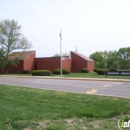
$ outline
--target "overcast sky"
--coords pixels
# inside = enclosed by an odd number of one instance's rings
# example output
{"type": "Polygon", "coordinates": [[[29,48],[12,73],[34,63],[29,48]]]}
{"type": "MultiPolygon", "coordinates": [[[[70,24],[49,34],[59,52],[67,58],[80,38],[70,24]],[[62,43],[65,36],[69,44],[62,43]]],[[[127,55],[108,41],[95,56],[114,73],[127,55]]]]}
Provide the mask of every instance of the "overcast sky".
{"type": "Polygon", "coordinates": [[[126,47],[130,46],[130,0],[0,0],[0,20],[9,19],[13,19],[17,21],[22,26],[21,31],[28,40],[32,42],[33,46],[32,50],[36,50],[37,57],[52,56],[56,53],[60,53],[60,39],[59,37],[60,29],[62,29],[62,51],[64,52],[75,51],[77,46],[79,52],[87,56],[88,56],[96,51],[113,50],[117,50],[122,47],[126,47]]]}

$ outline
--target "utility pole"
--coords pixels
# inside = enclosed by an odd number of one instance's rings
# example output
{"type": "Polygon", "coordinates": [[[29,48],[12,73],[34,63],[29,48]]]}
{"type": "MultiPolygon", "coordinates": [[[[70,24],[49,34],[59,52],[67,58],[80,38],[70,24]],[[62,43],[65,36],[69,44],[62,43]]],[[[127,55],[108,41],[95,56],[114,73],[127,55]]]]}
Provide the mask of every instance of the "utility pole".
{"type": "Polygon", "coordinates": [[[78,48],[76,46],[76,54],[78,52],[78,48]]]}

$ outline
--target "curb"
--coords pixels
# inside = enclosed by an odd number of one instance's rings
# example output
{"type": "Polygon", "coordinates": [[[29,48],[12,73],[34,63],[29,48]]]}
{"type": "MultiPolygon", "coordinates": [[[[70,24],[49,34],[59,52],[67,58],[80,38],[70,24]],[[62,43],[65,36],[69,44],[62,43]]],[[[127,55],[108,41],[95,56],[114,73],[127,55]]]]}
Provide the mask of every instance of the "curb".
{"type": "Polygon", "coordinates": [[[16,78],[32,78],[43,79],[47,79],[62,80],[74,80],[89,81],[102,81],[106,82],[104,81],[111,82],[130,82],[130,80],[126,79],[110,79],[96,78],[79,78],[75,77],[77,78],[62,77],[57,77],[43,76],[19,76],[5,75],[0,75],[0,77],[16,78]]]}

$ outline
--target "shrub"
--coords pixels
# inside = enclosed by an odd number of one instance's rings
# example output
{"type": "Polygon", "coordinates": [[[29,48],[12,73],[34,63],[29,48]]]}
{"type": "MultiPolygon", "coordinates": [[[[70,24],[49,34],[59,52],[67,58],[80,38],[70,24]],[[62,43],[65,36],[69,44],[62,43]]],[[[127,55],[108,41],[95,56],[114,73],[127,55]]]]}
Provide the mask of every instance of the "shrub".
{"type": "Polygon", "coordinates": [[[60,74],[60,69],[55,69],[54,72],[54,74],[60,74]]]}
{"type": "Polygon", "coordinates": [[[36,70],[32,71],[32,76],[51,76],[51,71],[49,70],[36,70]]]}
{"type": "Polygon", "coordinates": [[[106,74],[106,70],[104,69],[96,69],[96,73],[99,75],[105,75],[106,74]]]}
{"type": "MultiPolygon", "coordinates": [[[[70,71],[66,69],[62,69],[62,74],[70,74],[70,71]]],[[[60,69],[55,69],[54,72],[54,74],[60,74],[60,69]]]]}
{"type": "Polygon", "coordinates": [[[110,68],[109,71],[117,71],[117,69],[115,68],[110,68]]]}
{"type": "Polygon", "coordinates": [[[89,73],[89,70],[86,68],[82,68],[81,72],[84,73],[89,73]]]}
{"type": "Polygon", "coordinates": [[[96,72],[96,69],[98,68],[94,68],[94,72],[96,72]]]}
{"type": "Polygon", "coordinates": [[[62,69],[63,74],[70,74],[70,71],[67,69],[62,69]]]}
{"type": "Polygon", "coordinates": [[[32,72],[29,70],[23,70],[23,74],[30,74],[32,72]]]}

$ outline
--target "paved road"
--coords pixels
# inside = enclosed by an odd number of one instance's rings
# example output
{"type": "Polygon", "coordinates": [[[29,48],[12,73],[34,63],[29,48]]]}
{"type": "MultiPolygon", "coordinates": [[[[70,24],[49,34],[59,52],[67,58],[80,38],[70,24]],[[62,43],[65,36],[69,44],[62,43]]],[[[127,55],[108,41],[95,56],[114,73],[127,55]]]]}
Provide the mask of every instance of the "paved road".
{"type": "Polygon", "coordinates": [[[47,79],[29,78],[24,78],[6,77],[0,77],[0,84],[4,84],[18,86],[30,87],[37,88],[53,90],[57,90],[71,92],[81,93],[88,94],[102,95],[113,96],[121,97],[130,98],[130,82],[118,82],[96,81],[91,81],[73,80],[65,80],[51,79],[47,79]]]}

